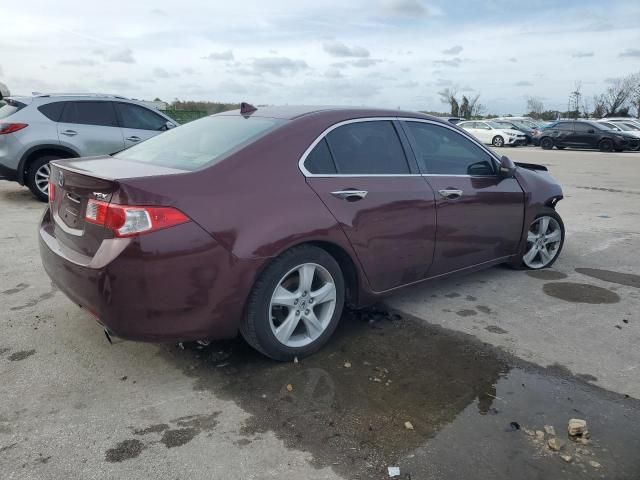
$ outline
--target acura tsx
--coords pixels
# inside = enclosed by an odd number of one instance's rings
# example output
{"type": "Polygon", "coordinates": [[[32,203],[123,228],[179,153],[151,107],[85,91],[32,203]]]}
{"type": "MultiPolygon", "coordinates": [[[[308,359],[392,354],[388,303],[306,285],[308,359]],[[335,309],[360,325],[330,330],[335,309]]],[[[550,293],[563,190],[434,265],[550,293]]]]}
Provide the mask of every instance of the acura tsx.
{"type": "Polygon", "coordinates": [[[313,353],[327,341],[338,324],[344,304],[360,308],[402,287],[505,263],[532,270],[548,267],[557,259],[564,242],[564,225],[555,208],[563,192],[543,165],[517,164],[496,154],[452,123],[419,113],[390,110],[320,107],[253,107],[245,103],[240,110],[213,115],[178,127],[113,155],[52,161],[48,205],[41,222],[39,240],[43,265],[53,282],[74,302],[90,311],[108,332],[122,338],[147,341],[181,341],[235,337],[240,332],[249,344],[268,356],[282,361],[313,353]]]}

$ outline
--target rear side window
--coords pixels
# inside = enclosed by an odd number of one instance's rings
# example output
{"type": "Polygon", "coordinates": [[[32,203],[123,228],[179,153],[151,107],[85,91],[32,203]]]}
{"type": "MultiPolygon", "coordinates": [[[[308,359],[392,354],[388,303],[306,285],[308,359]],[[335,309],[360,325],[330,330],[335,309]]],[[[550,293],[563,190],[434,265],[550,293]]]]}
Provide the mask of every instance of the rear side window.
{"type": "Polygon", "coordinates": [[[573,131],[573,122],[559,122],[552,128],[567,131],[573,131]]]}
{"type": "Polygon", "coordinates": [[[336,174],[337,172],[336,167],[328,147],[326,139],[323,138],[314,148],[307,157],[304,164],[306,169],[313,174],[336,174]]]}
{"type": "Polygon", "coordinates": [[[573,125],[575,125],[575,131],[578,132],[586,133],[590,130],[595,130],[594,126],[591,125],[586,123],[577,122],[573,125]]]}
{"type": "Polygon", "coordinates": [[[120,152],[114,156],[122,159],[186,170],[194,170],[217,163],[229,153],[251,143],[287,121],[279,119],[259,117],[245,118],[241,116],[222,115],[206,117],[170,130],[120,152]]]}
{"type": "Polygon", "coordinates": [[[20,110],[25,107],[25,104],[11,99],[4,99],[0,104],[0,119],[6,118],[20,110]]]}
{"type": "Polygon", "coordinates": [[[483,176],[495,174],[494,162],[489,153],[461,134],[449,128],[433,124],[421,122],[405,122],[407,132],[418,161],[421,170],[427,174],[448,175],[464,175],[483,176]]]}
{"type": "Polygon", "coordinates": [[[66,102],[54,102],[48,104],[42,105],[38,107],[38,110],[50,120],[57,122],[59,121],[63,111],[66,102]]]}
{"type": "Polygon", "coordinates": [[[391,121],[364,121],[341,126],[328,133],[326,138],[335,162],[338,174],[369,175],[410,174],[410,170],[401,144],[397,133],[391,121]]]}
{"type": "Polygon", "coordinates": [[[121,103],[114,103],[118,114],[121,127],[125,128],[160,131],[166,127],[167,120],[148,109],[137,105],[121,103]]]}
{"type": "Polygon", "coordinates": [[[115,113],[112,102],[106,101],[70,101],[66,103],[60,121],[66,123],[104,126],[115,127],[117,124],[115,113]]]}

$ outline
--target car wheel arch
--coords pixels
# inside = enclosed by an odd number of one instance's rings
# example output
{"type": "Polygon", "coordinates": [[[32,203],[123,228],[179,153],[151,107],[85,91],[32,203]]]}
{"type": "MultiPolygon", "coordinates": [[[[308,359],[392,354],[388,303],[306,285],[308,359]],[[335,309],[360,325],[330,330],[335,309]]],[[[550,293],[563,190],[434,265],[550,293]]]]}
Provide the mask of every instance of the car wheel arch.
{"type": "Polygon", "coordinates": [[[323,250],[333,257],[341,268],[345,283],[345,300],[347,305],[354,307],[360,305],[361,293],[361,289],[366,281],[364,274],[360,269],[355,258],[342,246],[334,242],[323,240],[309,240],[288,245],[276,254],[261,264],[255,276],[254,283],[268,267],[273,261],[288,251],[302,246],[309,245],[317,247],[323,250]]]}
{"type": "Polygon", "coordinates": [[[29,149],[22,155],[18,168],[18,182],[22,185],[24,185],[30,163],[36,159],[43,155],[60,155],[61,158],[76,158],[81,156],[78,153],[69,148],[54,144],[37,145],[29,149]]]}

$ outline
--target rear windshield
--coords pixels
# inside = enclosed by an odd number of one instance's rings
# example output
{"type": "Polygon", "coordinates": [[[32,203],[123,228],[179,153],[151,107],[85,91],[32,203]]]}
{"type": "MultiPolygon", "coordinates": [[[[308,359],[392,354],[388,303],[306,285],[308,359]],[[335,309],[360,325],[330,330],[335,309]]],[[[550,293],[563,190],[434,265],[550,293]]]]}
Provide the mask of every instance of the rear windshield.
{"type": "Polygon", "coordinates": [[[0,101],[0,120],[8,117],[23,108],[26,104],[9,99],[5,99],[4,101],[0,101]]]}
{"type": "Polygon", "coordinates": [[[261,117],[223,116],[210,116],[183,125],[151,138],[144,142],[113,155],[117,158],[186,170],[194,170],[217,163],[230,151],[248,144],[285,122],[285,120],[261,117]]]}

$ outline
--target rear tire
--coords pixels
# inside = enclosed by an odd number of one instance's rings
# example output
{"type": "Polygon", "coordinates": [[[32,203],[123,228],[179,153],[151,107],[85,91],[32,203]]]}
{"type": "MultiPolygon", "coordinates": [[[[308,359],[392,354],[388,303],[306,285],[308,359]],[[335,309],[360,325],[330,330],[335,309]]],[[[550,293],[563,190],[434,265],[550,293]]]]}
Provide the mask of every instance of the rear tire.
{"type": "Polygon", "coordinates": [[[504,146],[504,139],[502,136],[498,135],[492,139],[492,145],[496,147],[500,147],[504,146]]]}
{"type": "Polygon", "coordinates": [[[542,149],[548,150],[552,149],[554,145],[554,140],[549,137],[545,137],[540,140],[540,145],[542,149]]]}
{"type": "Polygon", "coordinates": [[[611,152],[613,149],[613,143],[611,140],[607,139],[603,139],[599,144],[599,150],[602,152],[611,152]]]}
{"type": "Polygon", "coordinates": [[[35,197],[42,202],[48,202],[48,185],[50,170],[48,165],[50,161],[62,158],[62,157],[54,155],[44,155],[32,161],[29,166],[25,183],[35,197]]]}
{"type": "Polygon", "coordinates": [[[320,349],[329,339],[337,327],[343,309],[345,294],[345,286],[342,272],[336,259],[324,250],[310,245],[302,245],[291,249],[279,256],[263,271],[254,285],[247,303],[246,312],[240,327],[241,334],[252,347],[274,360],[285,361],[310,355],[320,349]],[[305,281],[305,276],[311,280],[305,281]]]}

